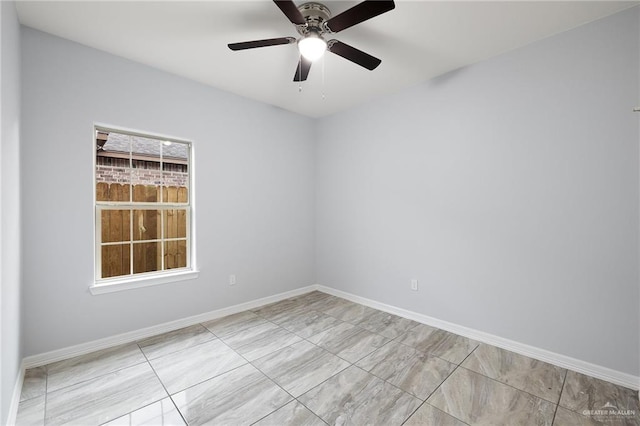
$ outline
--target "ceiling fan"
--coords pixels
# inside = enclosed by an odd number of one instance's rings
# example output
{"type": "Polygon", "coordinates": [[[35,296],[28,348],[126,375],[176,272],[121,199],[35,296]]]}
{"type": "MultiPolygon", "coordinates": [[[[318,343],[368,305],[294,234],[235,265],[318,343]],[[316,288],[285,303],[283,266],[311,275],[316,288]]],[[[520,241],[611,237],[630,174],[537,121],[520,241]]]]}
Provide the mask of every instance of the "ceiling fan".
{"type": "Polygon", "coordinates": [[[329,9],[321,3],[311,2],[297,6],[290,0],[272,0],[295,26],[301,37],[297,39],[293,37],[285,37],[234,43],[227,44],[229,48],[234,51],[271,46],[297,43],[301,56],[293,80],[297,82],[306,80],[313,61],[320,58],[327,51],[336,54],[369,70],[373,70],[380,64],[381,60],[349,45],[334,39],[325,40],[325,36],[336,33],[396,8],[393,0],[366,0],[349,9],[344,12],[332,17],[329,9]]]}

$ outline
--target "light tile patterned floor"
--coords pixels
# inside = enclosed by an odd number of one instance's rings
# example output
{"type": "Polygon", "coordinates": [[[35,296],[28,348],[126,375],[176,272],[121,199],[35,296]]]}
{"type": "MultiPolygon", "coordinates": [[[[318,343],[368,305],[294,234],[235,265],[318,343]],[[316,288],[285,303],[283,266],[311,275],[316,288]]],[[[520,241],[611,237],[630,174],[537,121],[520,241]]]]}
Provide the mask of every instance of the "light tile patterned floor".
{"type": "Polygon", "coordinates": [[[635,391],[551,365],[320,292],[311,293],[129,344],[127,344],[26,371],[17,420],[18,425],[203,425],[379,425],[383,426],[540,425],[640,425],[640,405],[635,391]]]}

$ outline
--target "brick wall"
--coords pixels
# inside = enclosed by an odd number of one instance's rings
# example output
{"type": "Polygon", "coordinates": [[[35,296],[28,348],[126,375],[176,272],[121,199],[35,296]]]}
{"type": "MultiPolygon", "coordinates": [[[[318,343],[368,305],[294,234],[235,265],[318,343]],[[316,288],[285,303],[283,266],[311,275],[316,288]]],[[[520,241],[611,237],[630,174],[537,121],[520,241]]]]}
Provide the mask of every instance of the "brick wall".
{"type": "Polygon", "coordinates": [[[177,171],[164,171],[149,169],[141,169],[125,167],[117,167],[98,165],[96,167],[96,182],[117,183],[131,183],[134,185],[142,184],[147,185],[159,185],[183,187],[188,187],[188,173],[177,171]]]}

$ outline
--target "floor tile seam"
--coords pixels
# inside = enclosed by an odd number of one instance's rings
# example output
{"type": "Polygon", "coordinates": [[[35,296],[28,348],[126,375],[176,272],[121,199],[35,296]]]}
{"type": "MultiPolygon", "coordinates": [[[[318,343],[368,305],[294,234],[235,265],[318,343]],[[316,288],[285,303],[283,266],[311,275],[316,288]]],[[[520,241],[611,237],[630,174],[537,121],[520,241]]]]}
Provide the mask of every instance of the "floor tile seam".
{"type": "Polygon", "coordinates": [[[109,375],[123,370],[129,368],[143,364],[148,362],[145,356],[145,360],[142,360],[133,364],[128,365],[120,367],[114,370],[109,371],[83,380],[66,385],[63,387],[59,388],[49,391],[47,384],[47,394],[54,393],[73,386],[77,385],[109,375]]]}
{"type": "MultiPolygon", "coordinates": [[[[157,372],[153,366],[150,361],[143,352],[143,355],[147,358],[147,362],[159,382],[163,388],[168,398],[170,399],[176,410],[182,419],[185,425],[189,425],[186,419],[183,414],[178,408],[165,385],[159,376],[157,372]]],[[[145,407],[141,407],[137,409],[140,409],[145,407]]],[[[131,414],[132,412],[137,410],[134,410],[130,412],[131,414]]],[[[157,400],[153,403],[158,402],[157,400]]],[[[151,405],[150,403],[146,406],[151,405]]],[[[160,401],[162,400],[161,398],[160,401]]]]}
{"type": "MultiPolygon", "coordinates": [[[[309,342],[315,345],[329,353],[349,363],[349,364],[356,365],[356,363],[360,361],[374,352],[380,348],[375,348],[360,358],[359,358],[354,362],[351,361],[344,358],[337,353],[333,352],[330,350],[324,347],[319,345],[312,342],[309,342]]],[[[347,340],[347,338],[340,340],[340,342],[347,340]]]]}
{"type": "MultiPolygon", "coordinates": [[[[345,361],[333,354],[323,349],[324,348],[316,347],[324,352],[318,356],[311,359],[311,360],[307,361],[302,364],[295,365],[293,369],[288,369],[287,372],[288,375],[294,375],[297,373],[302,372],[309,368],[309,366],[322,357],[327,355],[338,358],[340,360],[345,361]]],[[[273,355],[275,352],[264,356],[273,355]]],[[[259,367],[253,365],[257,368],[259,367]]],[[[292,345],[286,348],[293,346],[292,345]]],[[[264,357],[258,358],[260,359],[264,357]]]]}
{"type": "Polygon", "coordinates": [[[268,376],[265,372],[251,362],[251,361],[247,360],[247,362],[261,374],[270,382],[292,398],[286,402],[282,405],[271,411],[264,416],[250,424],[254,424],[267,417],[285,406],[293,401],[298,399],[294,396],[273,379],[268,376]]]}
{"type": "MultiPolygon", "coordinates": [[[[324,383],[331,378],[335,376],[348,368],[354,364],[350,363],[350,362],[343,359],[321,347],[314,345],[315,346],[326,353],[335,356],[340,359],[348,363],[348,365],[330,376],[330,377],[324,380],[318,384],[297,397],[294,396],[289,392],[277,383],[276,384],[275,379],[270,378],[265,372],[261,370],[258,366],[254,365],[252,361],[248,361],[252,366],[260,371],[264,375],[289,394],[295,399],[300,397],[308,392],[324,383]]],[[[271,355],[277,351],[271,353],[263,356],[262,359],[265,356],[271,355]]],[[[293,346],[293,344],[286,347],[287,348],[293,346]]],[[[253,361],[257,361],[259,358],[253,361]]],[[[285,349],[283,348],[278,350],[285,349]]]]}
{"type": "Polygon", "coordinates": [[[140,349],[148,362],[158,360],[166,356],[175,354],[184,350],[191,349],[204,344],[209,343],[215,340],[223,341],[212,333],[213,338],[212,339],[181,348],[161,355],[159,356],[151,357],[147,354],[144,351],[141,346],[140,349]]]}
{"type": "MultiPolygon", "coordinates": [[[[244,347],[255,343],[256,339],[257,338],[261,336],[261,334],[254,336],[249,339],[244,339],[249,341],[242,343],[244,344],[236,346],[238,350],[244,347]]],[[[235,351],[239,353],[236,349],[236,348],[232,347],[230,343],[227,343],[228,339],[220,339],[222,342],[235,351]]],[[[277,326],[281,329],[287,333],[295,336],[298,337],[298,336],[281,327],[277,326]]],[[[269,331],[273,331],[275,330],[271,330],[269,331]]]]}
{"type": "MultiPolygon", "coordinates": [[[[263,319],[267,321],[271,321],[270,317],[271,318],[282,313],[282,310],[281,312],[265,314],[263,312],[262,314],[255,311],[261,309],[261,307],[260,307],[255,310],[241,311],[244,312],[250,312],[263,319]]],[[[284,310],[285,311],[294,311],[299,310],[303,307],[302,305],[298,305],[298,306],[289,307],[284,310]]]]}
{"type": "MultiPolygon", "coordinates": [[[[477,345],[463,360],[461,363],[456,365],[455,367],[447,376],[430,394],[425,400],[424,403],[436,408],[438,408],[428,402],[429,400],[446,381],[460,368],[462,363],[477,349],[477,345]]],[[[469,424],[450,413],[443,410],[439,410],[441,411],[465,424],[469,424]]]]}
{"type": "MultiPolygon", "coordinates": [[[[301,401],[299,399],[302,395],[301,396],[295,399],[295,401],[296,401],[303,406],[319,419],[320,419],[320,421],[329,426],[329,422],[328,424],[321,416],[306,405],[301,401]]],[[[311,391],[311,390],[312,389],[308,390],[311,391]]],[[[316,387],[312,388],[313,389],[316,387]]]]}
{"type": "Polygon", "coordinates": [[[563,379],[561,390],[558,396],[558,402],[555,408],[553,418],[551,424],[553,426],[554,426],[558,410],[560,407],[559,403],[561,397],[564,390],[564,386],[566,381],[567,373],[568,375],[568,370],[565,369],[565,373],[563,379]]]}
{"type": "Polygon", "coordinates": [[[273,324],[279,328],[280,328],[288,332],[293,334],[292,332],[288,330],[284,327],[281,325],[275,322],[270,319],[266,319],[265,317],[265,321],[269,322],[269,323],[273,324]]]}
{"type": "MultiPolygon", "coordinates": [[[[420,324],[416,324],[416,325],[409,328],[400,332],[398,336],[392,337],[387,337],[393,339],[394,339],[408,332],[420,324]]],[[[374,333],[380,334],[382,334],[377,331],[375,331],[370,328],[365,327],[359,324],[362,324],[366,322],[365,319],[357,324],[366,329],[374,333]]],[[[381,324],[377,324],[378,328],[378,330],[381,326],[383,331],[390,327],[390,325],[381,324]]],[[[402,319],[404,318],[402,317],[398,317],[402,319]]],[[[370,316],[374,315],[376,314],[370,314],[372,315],[370,316]]],[[[379,311],[382,312],[384,311],[379,311]]]]}
{"type": "MultiPolygon", "coordinates": [[[[146,361],[150,366],[156,376],[165,390],[168,396],[171,397],[177,394],[193,387],[201,384],[207,381],[242,367],[250,363],[246,358],[232,348],[221,339],[217,339],[231,351],[243,359],[246,362],[238,366],[232,368],[226,371],[221,372],[213,376],[200,381],[177,391],[172,394],[167,389],[149,360],[146,361]]],[[[177,409],[177,405],[172,397],[172,401],[177,409]]],[[[178,412],[182,415],[179,409],[178,412]]],[[[188,424],[185,419],[185,424],[188,424]]]]}
{"type": "MultiPolygon", "coordinates": [[[[471,353],[473,353],[478,346],[476,345],[472,351],[465,357],[461,363],[456,363],[444,358],[443,358],[432,352],[425,351],[421,349],[415,347],[403,342],[399,341],[395,342],[413,349],[427,356],[437,358],[441,360],[457,366],[461,365],[468,357],[471,353]]],[[[402,336],[402,335],[397,338],[392,340],[394,341],[398,339],[398,338],[402,336]]]]}
{"type": "Polygon", "coordinates": [[[377,378],[398,389],[405,393],[410,395],[416,398],[421,401],[421,403],[427,402],[425,401],[427,400],[409,391],[405,390],[401,388],[397,385],[389,381],[389,380],[379,376],[371,371],[367,370],[360,366],[356,364],[352,364],[355,366],[359,368],[369,374],[377,378]]]}
{"type": "MultiPolygon", "coordinates": [[[[368,357],[374,353],[380,350],[385,346],[392,342],[388,342],[388,343],[370,353],[357,361],[354,365],[387,382],[392,385],[397,386],[392,383],[388,380],[381,377],[377,375],[370,370],[365,370],[364,368],[357,364],[364,359],[368,357]]],[[[431,354],[426,353],[416,350],[416,352],[427,355],[431,358],[436,358],[441,361],[445,362],[450,365],[454,367],[451,371],[451,374],[459,365],[443,359],[431,354]]],[[[410,394],[421,400],[426,401],[426,399],[423,400],[422,398],[410,392],[406,391],[405,392],[410,394]]],[[[449,376],[447,374],[447,379],[449,376]]],[[[413,349],[415,348],[410,348],[413,349]]],[[[413,354],[412,357],[413,359],[413,354]]]]}
{"type": "Polygon", "coordinates": [[[401,426],[402,426],[421,408],[426,404],[426,400],[420,403],[402,423],[401,426]]]}
{"type": "Polygon", "coordinates": [[[245,362],[245,363],[215,375],[207,378],[176,391],[172,393],[168,393],[168,397],[172,397],[180,393],[211,380],[219,377],[223,375],[231,372],[237,369],[247,366],[248,362],[245,362]]]}
{"type": "MultiPolygon", "coordinates": [[[[99,424],[103,425],[117,419],[121,417],[132,413],[136,411],[158,402],[165,398],[169,397],[168,393],[165,388],[166,395],[162,397],[147,404],[138,407],[133,410],[108,420],[105,422],[99,424]]],[[[46,412],[48,397],[48,395],[45,400],[44,423],[42,423],[46,425],[46,418],[47,420],[46,412]]],[[[158,377],[158,380],[163,388],[165,387],[158,377]]],[[[144,364],[142,363],[138,364],[135,365],[144,364]]],[[[155,370],[154,373],[155,375],[155,370]]]]}
{"type": "MultiPolygon", "coordinates": [[[[292,333],[288,333],[292,336],[298,339],[298,340],[292,342],[284,346],[274,349],[267,353],[261,355],[257,358],[255,360],[274,353],[285,348],[287,348],[304,340],[300,337],[292,333]]],[[[236,348],[235,349],[230,346],[236,353],[241,354],[240,351],[245,349],[255,343],[255,341],[251,341],[236,348]]],[[[261,345],[257,347],[258,352],[266,346],[261,345]]],[[[255,351],[255,349],[247,350],[247,354],[255,351]]],[[[291,336],[280,336],[280,338],[288,338],[291,336]]],[[[241,355],[250,362],[248,358],[244,357],[244,355],[241,355]]]]}
{"type": "MultiPolygon", "coordinates": [[[[259,327],[264,325],[266,324],[254,324],[238,330],[235,330],[232,334],[231,332],[227,338],[240,332],[243,331],[253,328],[259,327]]],[[[274,322],[269,319],[262,317],[260,318],[266,322],[264,323],[269,323],[276,326],[280,328],[282,328],[280,325],[274,322]]],[[[213,334],[217,336],[216,334],[212,332],[213,334]]],[[[220,337],[219,337],[219,338],[223,339],[220,337]]]]}
{"type": "MultiPolygon", "coordinates": [[[[395,388],[401,392],[417,399],[421,403],[418,405],[418,409],[425,402],[419,398],[412,394],[403,390],[383,379],[369,372],[354,364],[352,364],[337,372],[317,385],[305,392],[295,399],[308,409],[319,418],[326,424],[328,424],[321,416],[303,403],[299,399],[308,393],[321,386],[328,381],[339,374],[340,374],[349,368],[354,367],[359,369],[366,374],[369,374],[377,379],[382,381],[386,383],[395,388]]],[[[406,421],[415,411],[415,410],[404,420],[406,421]]]]}
{"type": "MultiPolygon", "coordinates": [[[[57,361],[51,362],[41,367],[46,367],[46,374],[49,376],[57,374],[68,370],[72,368],[92,362],[102,362],[105,357],[101,355],[95,358],[75,364],[63,367],[62,370],[56,371],[51,371],[52,366],[59,365],[72,360],[85,357],[94,356],[98,353],[109,351],[118,348],[135,347],[141,352],[140,348],[137,343],[137,340],[133,339],[124,343],[121,342],[86,353],[82,353],[78,355],[74,355],[66,357],[57,361]]],[[[112,355],[107,355],[107,357],[117,354],[117,351],[113,351],[112,355]]],[[[125,355],[124,359],[131,356],[131,354],[125,355]]]]}
{"type": "MultiPolygon", "coordinates": [[[[303,338],[306,338],[299,334],[302,330],[306,329],[311,326],[309,325],[305,325],[302,329],[298,331],[294,331],[293,329],[287,328],[286,322],[283,322],[285,323],[279,325],[280,327],[303,338]]],[[[335,326],[336,325],[332,325],[323,330],[321,330],[309,336],[310,337],[325,331],[335,326]]],[[[290,328],[294,325],[289,325],[290,328]]],[[[330,317],[334,319],[336,318],[330,317]]]]}
{"type": "Polygon", "coordinates": [[[43,419],[43,425],[44,425],[46,418],[47,409],[48,395],[47,388],[48,390],[48,369],[46,369],[47,373],[45,379],[45,395],[44,393],[45,398],[44,402],[43,419]]]}
{"type": "MultiPolygon", "coordinates": [[[[403,331],[399,334],[398,335],[393,337],[389,337],[384,335],[378,331],[371,329],[375,327],[368,328],[362,324],[366,324],[366,320],[364,320],[357,323],[352,323],[350,324],[358,326],[372,333],[382,335],[382,336],[392,340],[408,332],[408,330],[403,331]]],[[[390,326],[382,326],[382,331],[386,330],[390,326]]],[[[379,331],[380,327],[378,327],[379,331]]],[[[375,314],[370,314],[373,315],[375,314]]]]}
{"type": "Polygon", "coordinates": [[[421,401],[421,402],[420,406],[423,402],[426,402],[426,399],[423,400],[422,398],[418,397],[415,395],[402,389],[396,385],[366,370],[355,364],[352,365],[366,373],[371,375],[376,378],[383,381],[384,382],[395,388],[403,393],[413,397],[421,401]]]}
{"type": "Polygon", "coordinates": [[[340,324],[333,325],[324,330],[319,331],[315,333],[310,336],[306,337],[305,340],[308,340],[319,334],[324,333],[330,330],[343,324],[344,322],[344,324],[353,325],[347,322],[334,317],[331,317],[341,322],[340,323],[340,324]]]}
{"type": "MultiPolygon", "coordinates": [[[[98,424],[98,426],[102,426],[108,424],[108,423],[118,419],[119,418],[133,413],[136,411],[143,409],[159,402],[165,399],[170,399],[169,395],[166,396],[160,399],[144,405],[137,408],[131,411],[121,415],[115,418],[98,424]]],[[[174,403],[174,406],[182,418],[182,415],[175,405],[174,403]]],[[[186,420],[185,423],[186,425],[186,420]]]]}
{"type": "Polygon", "coordinates": [[[42,416],[43,425],[45,425],[46,420],[47,416],[46,414],[47,412],[47,407],[48,395],[47,391],[48,383],[48,373],[45,378],[45,385],[44,404],[42,416]]]}
{"type": "Polygon", "coordinates": [[[183,327],[173,330],[156,334],[145,338],[140,339],[133,341],[139,346],[140,350],[144,352],[143,347],[147,347],[152,346],[152,344],[143,346],[140,343],[148,340],[165,335],[174,333],[178,336],[180,331],[197,326],[198,325],[202,327],[206,332],[213,334],[212,332],[201,323],[196,323],[189,326],[183,327]]]}
{"type": "Polygon", "coordinates": [[[434,409],[445,414],[446,415],[451,417],[464,424],[465,425],[470,426],[470,424],[444,411],[425,401],[425,404],[428,405],[434,409]]]}
{"type": "Polygon", "coordinates": [[[503,382],[500,380],[491,377],[476,371],[470,369],[460,364],[459,367],[468,371],[479,375],[495,382],[509,387],[517,391],[524,393],[551,404],[557,406],[558,404],[551,401],[547,399],[534,394],[528,391],[518,388],[513,385],[503,382]]]}
{"type": "MultiPolygon", "coordinates": [[[[294,398],[294,400],[298,402],[319,418],[326,424],[328,424],[320,415],[314,411],[300,400],[303,396],[317,388],[321,386],[339,374],[340,374],[349,368],[356,365],[350,363],[342,369],[336,372],[329,377],[319,383],[298,396],[297,398],[291,394],[284,389],[282,389],[294,398]]],[[[262,374],[266,374],[260,370],[262,374]]],[[[276,383],[277,386],[282,387],[276,383]]],[[[275,382],[272,378],[271,380],[275,382]]]]}
{"type": "Polygon", "coordinates": [[[256,424],[261,421],[267,417],[271,415],[280,409],[281,409],[292,402],[296,401],[295,397],[294,399],[287,402],[283,405],[270,412],[257,420],[249,424],[251,426],[256,424]]]}
{"type": "MultiPolygon", "coordinates": [[[[296,397],[287,390],[273,379],[267,375],[264,371],[249,361],[249,364],[258,371],[269,381],[286,393],[292,398],[292,400],[296,399],[296,397]]],[[[268,414],[268,415],[280,408],[282,408],[282,406],[274,410],[268,414]]],[[[290,400],[289,400],[283,406],[292,401],[290,400]]]]}
{"type": "Polygon", "coordinates": [[[425,400],[408,416],[400,426],[404,426],[409,420],[414,415],[424,406],[427,405],[433,409],[445,414],[445,415],[453,418],[463,424],[468,426],[472,426],[469,423],[465,422],[458,418],[440,409],[429,403],[425,400]]]}
{"type": "Polygon", "coordinates": [[[32,400],[43,396],[46,395],[46,389],[45,392],[42,393],[28,398],[19,400],[19,404],[23,403],[24,402],[32,401],[32,400]]]}
{"type": "MultiPolygon", "coordinates": [[[[350,302],[363,307],[372,309],[374,311],[366,315],[362,318],[356,323],[353,323],[349,321],[345,321],[357,326],[374,315],[381,313],[391,315],[401,319],[403,319],[414,322],[416,324],[411,327],[402,333],[401,335],[415,328],[421,324],[418,322],[406,317],[389,312],[368,306],[357,302],[353,302],[349,301],[350,302]]],[[[377,332],[371,331],[375,333],[377,332]]]]}
{"type": "MultiPolygon", "coordinates": [[[[354,365],[378,350],[390,343],[396,339],[389,339],[389,338],[376,333],[369,332],[368,330],[364,330],[370,333],[375,334],[389,340],[379,347],[374,349],[370,352],[358,359],[354,363],[348,360],[320,345],[309,340],[318,334],[323,333],[332,328],[338,326],[334,326],[319,332],[308,337],[303,337],[303,339],[310,343],[331,354],[334,355],[350,364],[354,365]]],[[[345,338],[339,341],[342,342],[349,338],[345,338]]],[[[348,324],[347,322],[339,319],[342,322],[348,324]]]]}
{"type": "Polygon", "coordinates": [[[313,345],[330,354],[337,357],[351,365],[355,365],[356,364],[342,357],[337,354],[330,351],[324,347],[309,340],[311,338],[316,335],[321,333],[325,331],[317,333],[307,338],[303,338],[303,340],[313,345]]]}
{"type": "MultiPolygon", "coordinates": [[[[261,315],[257,314],[251,310],[244,310],[246,311],[241,311],[235,314],[230,315],[235,315],[247,312],[250,312],[257,316],[260,319],[266,322],[274,324],[280,327],[280,325],[261,315]]],[[[248,325],[247,326],[234,331],[225,337],[230,337],[230,336],[242,331],[255,327],[262,325],[262,324],[248,325]]],[[[218,334],[204,325],[204,323],[200,323],[206,329],[211,333],[218,338],[222,340],[223,338],[218,334]]],[[[226,318],[221,316],[219,319],[226,318]]]]}
{"type": "Polygon", "coordinates": [[[565,368],[565,372],[561,388],[561,390],[558,396],[558,400],[557,405],[560,406],[560,401],[565,388],[567,378],[569,370],[565,368]]]}
{"type": "MultiPolygon", "coordinates": [[[[383,312],[373,308],[369,308],[372,309],[373,311],[374,312],[370,312],[362,317],[361,316],[358,320],[357,318],[357,323],[353,323],[354,325],[358,325],[361,324],[369,319],[374,315],[375,315],[379,312],[383,312]]],[[[368,308],[364,305],[359,304],[357,305],[362,306],[368,308]]],[[[354,321],[356,320],[355,318],[354,321]]]]}

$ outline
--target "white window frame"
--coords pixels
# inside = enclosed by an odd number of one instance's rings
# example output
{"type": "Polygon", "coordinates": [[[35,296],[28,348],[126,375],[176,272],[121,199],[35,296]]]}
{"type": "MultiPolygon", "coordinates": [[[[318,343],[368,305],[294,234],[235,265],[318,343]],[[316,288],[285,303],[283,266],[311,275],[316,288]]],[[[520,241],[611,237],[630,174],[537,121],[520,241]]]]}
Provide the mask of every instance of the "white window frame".
{"type": "MultiPolygon", "coordinates": [[[[94,123],[92,133],[93,183],[94,243],[94,280],[89,289],[92,294],[100,294],[163,284],[198,278],[198,271],[196,267],[195,246],[195,214],[194,165],[194,149],[192,141],[174,137],[118,127],[94,123]],[[155,203],[133,202],[131,197],[129,202],[96,201],[97,178],[96,173],[96,156],[95,143],[97,131],[113,132],[129,135],[185,144],[189,147],[189,152],[187,164],[188,176],[188,201],[184,203],[175,203],[159,202],[155,203]],[[166,210],[181,209],[187,209],[186,238],[187,253],[186,258],[187,267],[143,273],[133,273],[133,250],[134,242],[133,238],[129,241],[131,253],[130,258],[131,263],[130,274],[102,279],[102,245],[122,244],[118,242],[102,244],[101,212],[105,210],[126,210],[131,209],[130,220],[130,232],[133,233],[133,210],[138,209],[166,210]]],[[[184,238],[164,239],[164,226],[160,226],[161,232],[160,238],[151,241],[159,241],[163,254],[166,241],[184,240],[184,238]]],[[[164,256],[161,255],[161,269],[164,269],[164,256]]],[[[135,240],[135,243],[142,243],[146,241],[135,240]]],[[[129,167],[132,168],[131,157],[129,167]]],[[[130,193],[132,198],[133,192],[131,188],[130,193]]],[[[162,168],[162,154],[160,158],[162,168]]]]}

